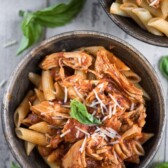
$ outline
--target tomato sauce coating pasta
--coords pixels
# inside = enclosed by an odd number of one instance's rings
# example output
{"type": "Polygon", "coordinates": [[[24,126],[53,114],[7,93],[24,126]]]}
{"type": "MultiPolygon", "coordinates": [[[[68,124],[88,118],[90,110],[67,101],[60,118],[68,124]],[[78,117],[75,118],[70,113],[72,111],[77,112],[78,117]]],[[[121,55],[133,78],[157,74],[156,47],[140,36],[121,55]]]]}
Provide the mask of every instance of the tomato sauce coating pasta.
{"type": "Polygon", "coordinates": [[[45,57],[40,64],[42,71],[42,76],[30,72],[29,77],[34,84],[34,92],[31,90],[31,96],[27,97],[21,105],[22,110],[19,114],[26,108],[27,112],[23,117],[17,117],[19,107],[17,108],[15,116],[16,134],[19,138],[25,141],[26,153],[29,155],[36,146],[40,154],[49,166],[53,168],[120,168],[125,167],[126,162],[140,164],[140,157],[146,155],[142,145],[153,136],[153,134],[142,132],[146,122],[146,100],[150,98],[148,94],[140,87],[139,83],[141,79],[136,73],[112,53],[101,46],[92,46],[78,49],[79,51],[54,53],[45,57]],[[72,102],[77,106],[72,107],[72,102]]]}

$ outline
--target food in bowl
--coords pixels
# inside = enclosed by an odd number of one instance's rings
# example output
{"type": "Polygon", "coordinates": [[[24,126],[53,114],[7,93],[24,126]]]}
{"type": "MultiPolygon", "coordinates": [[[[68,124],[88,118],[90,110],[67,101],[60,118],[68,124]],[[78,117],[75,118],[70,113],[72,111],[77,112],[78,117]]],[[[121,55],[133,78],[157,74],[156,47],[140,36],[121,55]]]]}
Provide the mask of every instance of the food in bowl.
{"type": "Polygon", "coordinates": [[[115,168],[124,167],[126,162],[139,164],[141,156],[146,155],[142,145],[151,138],[154,134],[144,132],[143,128],[145,124],[146,112],[145,102],[151,98],[148,95],[139,84],[141,78],[134,72],[123,62],[111,52],[100,46],[92,46],[78,49],[71,52],[64,52],[54,53],[45,57],[40,64],[42,71],[40,75],[30,72],[29,77],[30,81],[34,84],[34,91],[30,90],[15,112],[14,117],[16,135],[25,142],[26,152],[28,156],[35,147],[36,147],[43,158],[50,167],[76,168],[89,167],[87,168],[110,167],[115,168]]]}
{"type": "Polygon", "coordinates": [[[168,36],[168,1],[166,0],[120,0],[122,1],[117,1],[113,2],[110,8],[110,13],[123,16],[132,18],[142,29],[146,30],[154,35],[163,36],[163,35],[168,36]]]}

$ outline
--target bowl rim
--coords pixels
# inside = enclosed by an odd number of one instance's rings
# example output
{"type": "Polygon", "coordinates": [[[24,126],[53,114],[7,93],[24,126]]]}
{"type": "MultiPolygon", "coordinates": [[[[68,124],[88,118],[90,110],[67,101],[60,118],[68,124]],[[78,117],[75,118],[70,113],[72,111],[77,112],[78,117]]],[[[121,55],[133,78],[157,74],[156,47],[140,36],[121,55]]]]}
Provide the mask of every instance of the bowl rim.
{"type": "Polygon", "coordinates": [[[78,36],[89,35],[92,37],[100,37],[115,41],[130,49],[133,52],[140,58],[140,60],[144,62],[148,69],[151,73],[151,76],[152,80],[155,79],[155,83],[157,87],[159,95],[160,98],[162,103],[161,108],[161,112],[163,113],[160,120],[160,126],[156,141],[154,145],[153,146],[154,151],[148,156],[148,161],[144,163],[145,168],[146,167],[150,164],[157,152],[163,138],[166,122],[165,102],[164,100],[163,93],[160,80],[159,79],[156,72],[147,59],[135,48],[123,40],[119,38],[112,35],[96,31],[84,30],[80,30],[78,31],[72,31],[59,34],[51,37],[43,41],[30,51],[26,54],[26,56],[22,59],[13,72],[10,77],[8,81],[2,104],[1,113],[1,117],[3,132],[3,134],[5,138],[9,148],[12,154],[19,164],[22,166],[24,165],[24,160],[21,156],[17,155],[19,150],[15,147],[15,143],[11,137],[13,137],[7,132],[10,132],[10,124],[6,114],[8,113],[9,96],[13,87],[13,83],[16,82],[16,77],[20,74],[21,70],[33,56],[34,56],[42,49],[47,47],[47,43],[49,45],[56,40],[69,37],[76,35],[78,36]]]}
{"type": "MultiPolygon", "coordinates": [[[[121,29],[126,33],[127,33],[134,38],[148,44],[160,47],[168,47],[168,42],[167,44],[165,43],[161,43],[150,39],[149,37],[147,40],[144,36],[140,36],[134,31],[135,32],[128,30],[130,29],[126,27],[128,26],[122,26],[126,24],[124,24],[118,21],[118,20],[115,15],[112,14],[107,10],[104,0],[98,0],[101,5],[103,8],[105,12],[112,21],[121,29]]],[[[159,36],[157,37],[161,37],[163,36],[159,36]]]]}

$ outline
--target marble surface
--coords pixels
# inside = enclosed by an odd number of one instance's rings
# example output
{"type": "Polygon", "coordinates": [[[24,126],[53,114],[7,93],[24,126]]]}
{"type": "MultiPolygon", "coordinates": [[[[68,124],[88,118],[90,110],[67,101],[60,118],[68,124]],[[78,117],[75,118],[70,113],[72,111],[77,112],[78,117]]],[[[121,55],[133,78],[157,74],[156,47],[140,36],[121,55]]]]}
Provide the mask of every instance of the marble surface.
{"type": "MultiPolygon", "coordinates": [[[[135,39],[128,35],[115,25],[109,18],[103,10],[99,3],[95,0],[87,0],[84,8],[78,16],[70,23],[62,27],[55,28],[51,29],[46,29],[42,39],[45,39],[60,33],[75,30],[93,30],[111,34],[125,40],[139,50],[149,61],[152,65],[156,71],[161,81],[162,87],[164,94],[166,102],[168,102],[168,81],[165,80],[160,73],[158,67],[158,62],[161,56],[168,54],[168,49],[166,48],[156,47],[139,41],[135,39]]],[[[27,51],[20,56],[16,56],[16,51],[18,47],[18,44],[12,46],[4,49],[3,45],[13,40],[20,41],[22,33],[21,34],[20,23],[21,19],[18,15],[18,12],[20,9],[25,10],[29,10],[31,11],[44,8],[44,7],[49,6],[58,2],[66,2],[66,0],[16,0],[0,0],[0,12],[1,10],[0,19],[0,59],[0,81],[9,79],[11,73],[15,68],[20,61],[24,56],[27,51]]],[[[3,132],[0,123],[0,168],[10,168],[11,161],[14,160],[8,148],[3,136],[3,132]]],[[[155,165],[155,163],[164,161],[168,161],[168,125],[167,127],[164,138],[160,147],[151,165],[155,165]]],[[[5,85],[4,87],[0,89],[0,101],[2,102],[5,85]]]]}

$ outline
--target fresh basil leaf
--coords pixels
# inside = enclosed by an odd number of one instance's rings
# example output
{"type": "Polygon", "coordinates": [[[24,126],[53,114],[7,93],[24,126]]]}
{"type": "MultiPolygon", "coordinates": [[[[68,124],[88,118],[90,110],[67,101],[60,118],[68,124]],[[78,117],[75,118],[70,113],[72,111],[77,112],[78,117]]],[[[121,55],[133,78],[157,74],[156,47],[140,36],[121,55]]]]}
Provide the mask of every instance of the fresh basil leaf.
{"type": "Polygon", "coordinates": [[[159,66],[160,70],[164,77],[166,77],[168,80],[168,56],[164,56],[160,59],[159,66]]]}
{"type": "Polygon", "coordinates": [[[162,163],[156,166],[155,168],[168,168],[168,162],[163,162],[165,163],[162,163]]]}
{"type": "Polygon", "coordinates": [[[11,168],[20,168],[16,163],[12,162],[11,164],[11,168]]]}
{"type": "Polygon", "coordinates": [[[62,4],[56,5],[52,7],[47,8],[43,10],[35,12],[34,14],[36,17],[36,21],[42,25],[48,27],[53,27],[62,26],[71,21],[79,12],[82,8],[85,2],[85,0],[71,0],[69,4],[62,4]]]}
{"type": "Polygon", "coordinates": [[[17,51],[17,55],[18,55],[23,52],[23,51],[29,47],[29,39],[24,36],[23,36],[21,40],[20,46],[19,47],[17,51]]]}
{"type": "Polygon", "coordinates": [[[88,113],[86,106],[80,102],[74,99],[75,100],[72,100],[70,105],[71,107],[70,116],[75,119],[79,121],[80,123],[90,125],[101,124],[101,122],[93,116],[92,115],[88,113]]]}
{"type": "Polygon", "coordinates": [[[20,45],[19,49],[17,51],[17,55],[18,55],[24,51],[24,50],[28,48],[33,44],[38,41],[42,34],[42,27],[41,25],[34,22],[34,16],[31,14],[27,14],[22,22],[22,29],[23,35],[20,45]]]}
{"type": "Polygon", "coordinates": [[[45,27],[53,27],[62,26],[71,21],[80,11],[84,5],[85,1],[86,0],[71,0],[68,5],[63,3],[46,8],[45,9],[30,13],[22,11],[22,10],[19,11],[19,15],[24,17],[23,21],[22,22],[22,26],[23,38],[22,38],[20,46],[17,52],[17,56],[18,55],[28,48],[32,45],[39,40],[42,34],[42,28],[45,27]]]}

